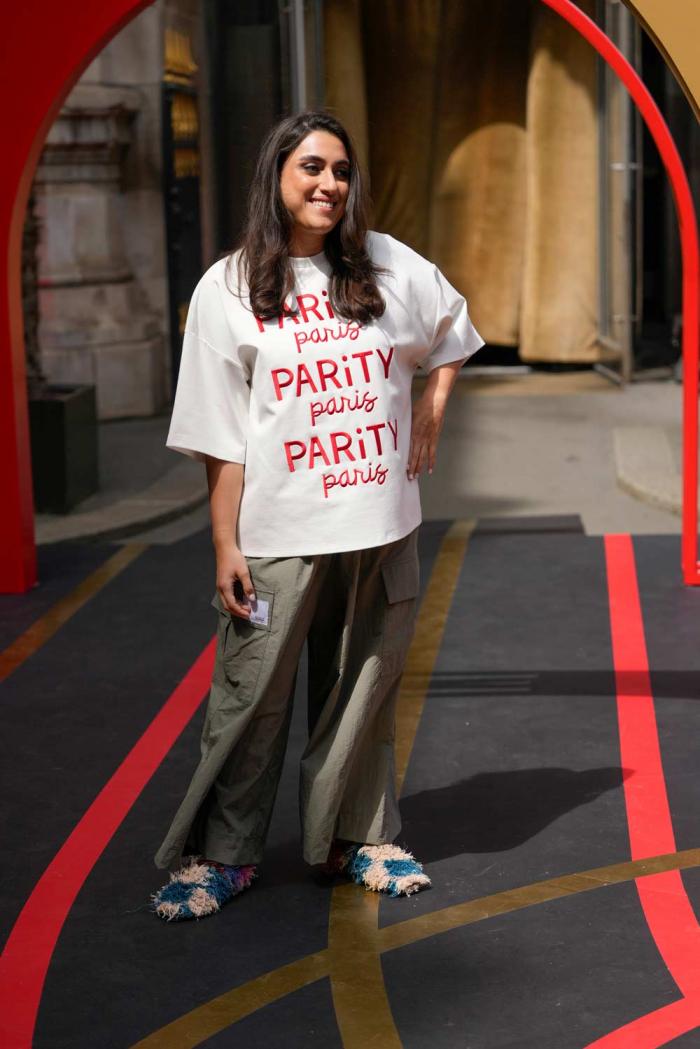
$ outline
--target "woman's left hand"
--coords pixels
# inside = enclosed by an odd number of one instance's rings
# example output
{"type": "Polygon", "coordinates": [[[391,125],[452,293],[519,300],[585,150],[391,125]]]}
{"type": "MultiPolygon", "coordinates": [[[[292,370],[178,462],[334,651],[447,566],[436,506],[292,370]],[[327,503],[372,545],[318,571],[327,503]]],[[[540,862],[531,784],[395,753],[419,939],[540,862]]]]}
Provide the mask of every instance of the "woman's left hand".
{"type": "Polygon", "coordinates": [[[428,473],[432,473],[435,462],[437,446],[444,419],[447,398],[436,390],[425,389],[423,393],[412,405],[412,414],[411,437],[407,468],[408,479],[416,478],[426,465],[428,473]]]}

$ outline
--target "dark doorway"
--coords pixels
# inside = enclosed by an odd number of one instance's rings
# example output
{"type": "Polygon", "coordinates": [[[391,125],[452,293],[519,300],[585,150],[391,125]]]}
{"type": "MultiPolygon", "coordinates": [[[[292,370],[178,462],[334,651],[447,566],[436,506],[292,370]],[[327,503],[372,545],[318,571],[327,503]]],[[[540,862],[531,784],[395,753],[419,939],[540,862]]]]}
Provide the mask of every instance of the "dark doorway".
{"type": "MultiPolygon", "coordinates": [[[[681,353],[682,273],[678,223],[671,186],[655,145],[645,125],[642,127],[642,244],[643,274],[641,331],[638,327],[634,347],[635,371],[672,365],[679,360],[681,353]]],[[[691,184],[696,210],[700,205],[700,129],[687,99],[657,48],[646,33],[642,30],[641,75],[665,118],[678,148],[691,184]]]]}
{"type": "Polygon", "coordinates": [[[241,233],[245,212],[246,195],[254,173],[254,165],[261,140],[267,131],[283,114],[287,106],[284,86],[288,82],[286,49],[282,47],[279,12],[277,0],[207,0],[205,7],[206,31],[211,65],[212,141],[217,201],[214,249],[220,254],[230,249],[241,233]]]}

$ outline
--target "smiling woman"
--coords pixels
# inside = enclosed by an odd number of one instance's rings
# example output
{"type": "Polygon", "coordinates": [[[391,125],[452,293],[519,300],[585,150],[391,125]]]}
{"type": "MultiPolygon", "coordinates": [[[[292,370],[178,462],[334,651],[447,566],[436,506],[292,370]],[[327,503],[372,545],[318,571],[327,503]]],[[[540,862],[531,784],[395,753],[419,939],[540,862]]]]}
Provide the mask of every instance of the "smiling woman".
{"type": "Polygon", "coordinates": [[[341,124],[326,112],[309,112],[281,121],[263,145],[249,197],[247,222],[240,248],[205,272],[190,302],[168,446],[206,463],[217,570],[218,645],[198,768],[155,859],[160,868],[182,865],[154,898],[156,914],[171,921],[211,914],[249,885],[262,856],[284,754],[298,662],[307,638],[309,657],[309,738],[300,766],[300,803],[304,858],[374,889],[407,896],[430,882],[411,854],[391,845],[401,826],[394,779],[394,716],[403,663],[412,637],[418,590],[417,534],[421,518],[417,474],[433,465],[448,396],[461,363],[484,344],[468,316],[467,303],[432,263],[392,237],[367,229],[367,194],[351,139],[341,124]],[[411,383],[417,366],[429,374],[423,394],[412,406],[411,383]]]}

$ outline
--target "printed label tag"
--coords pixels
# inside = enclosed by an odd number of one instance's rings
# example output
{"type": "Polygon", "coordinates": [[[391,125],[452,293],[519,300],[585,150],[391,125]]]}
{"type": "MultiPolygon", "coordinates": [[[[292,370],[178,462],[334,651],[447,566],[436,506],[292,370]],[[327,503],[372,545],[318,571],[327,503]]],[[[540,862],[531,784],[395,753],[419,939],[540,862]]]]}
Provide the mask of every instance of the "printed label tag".
{"type": "Polygon", "coordinates": [[[249,618],[250,622],[260,626],[269,626],[269,602],[258,597],[256,601],[251,603],[251,610],[249,618]]]}

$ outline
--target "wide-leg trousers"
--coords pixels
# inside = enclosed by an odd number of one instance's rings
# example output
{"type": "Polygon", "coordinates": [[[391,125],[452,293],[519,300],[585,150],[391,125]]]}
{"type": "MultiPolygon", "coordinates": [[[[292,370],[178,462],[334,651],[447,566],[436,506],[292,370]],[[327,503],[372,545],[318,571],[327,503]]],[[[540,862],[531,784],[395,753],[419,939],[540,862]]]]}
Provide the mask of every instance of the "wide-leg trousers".
{"type": "Polygon", "coordinates": [[[261,861],[286,748],[298,666],[305,639],[308,643],[308,741],[300,762],[299,799],[304,859],[310,864],[325,863],[333,838],[376,844],[393,842],[401,827],[395,784],[394,748],[395,710],[401,675],[414,630],[419,577],[416,529],[404,537],[381,546],[355,551],[310,556],[246,558],[258,601],[258,624],[230,614],[216,595],[212,602],[219,612],[215,664],[201,740],[201,760],[155,859],[157,867],[178,867],[184,854],[195,854],[226,864],[257,864],[261,861]]]}

